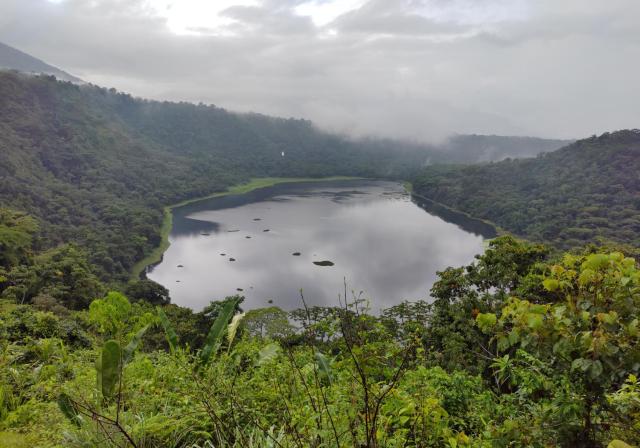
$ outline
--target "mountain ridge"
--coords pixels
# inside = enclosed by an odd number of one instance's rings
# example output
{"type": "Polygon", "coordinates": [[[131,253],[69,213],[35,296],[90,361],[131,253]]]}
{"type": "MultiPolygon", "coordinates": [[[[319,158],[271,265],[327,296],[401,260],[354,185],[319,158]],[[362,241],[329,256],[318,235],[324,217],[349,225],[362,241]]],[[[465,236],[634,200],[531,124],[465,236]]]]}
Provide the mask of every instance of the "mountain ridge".
{"type": "Polygon", "coordinates": [[[67,81],[77,83],[84,83],[81,79],[24,52],[1,42],[0,43],[0,69],[6,69],[15,70],[26,73],[51,75],[63,81],[67,81]]]}

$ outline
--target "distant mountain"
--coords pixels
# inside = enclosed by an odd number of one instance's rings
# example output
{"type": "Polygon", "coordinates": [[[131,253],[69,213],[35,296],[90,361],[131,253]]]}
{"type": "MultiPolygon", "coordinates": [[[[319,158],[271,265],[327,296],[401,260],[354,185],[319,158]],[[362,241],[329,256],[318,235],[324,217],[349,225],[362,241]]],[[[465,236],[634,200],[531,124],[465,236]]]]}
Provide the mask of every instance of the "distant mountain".
{"type": "Polygon", "coordinates": [[[22,72],[29,73],[53,75],[59,80],[68,81],[81,84],[82,80],[66,72],[48,64],[43,61],[5,44],[0,43],[0,68],[16,70],[22,72]]]}
{"type": "Polygon", "coordinates": [[[471,134],[473,135],[456,135],[451,137],[443,143],[434,147],[439,151],[435,161],[453,163],[477,163],[503,160],[509,158],[519,158],[534,157],[540,153],[554,151],[573,142],[575,140],[561,140],[530,137],[521,137],[471,134]]]}
{"type": "Polygon", "coordinates": [[[424,197],[479,218],[491,221],[505,230],[533,240],[549,242],[560,248],[583,246],[590,242],[640,247],[640,142],[640,130],[623,130],[580,140],[559,150],[528,159],[513,160],[469,166],[427,167],[414,181],[414,192],[424,197]]]}

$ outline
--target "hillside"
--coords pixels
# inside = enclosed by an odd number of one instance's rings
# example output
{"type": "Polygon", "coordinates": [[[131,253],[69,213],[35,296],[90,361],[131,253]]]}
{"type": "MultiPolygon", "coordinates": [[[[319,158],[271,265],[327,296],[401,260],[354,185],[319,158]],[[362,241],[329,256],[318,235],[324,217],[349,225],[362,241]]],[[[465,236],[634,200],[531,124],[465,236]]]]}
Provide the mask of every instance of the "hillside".
{"type": "MultiPolygon", "coordinates": [[[[426,145],[380,140],[354,140],[320,131],[306,120],[282,119],[256,114],[235,114],[214,106],[148,101],[96,86],[58,82],[52,77],[25,76],[12,72],[0,72],[0,199],[5,207],[29,213],[40,221],[37,248],[43,249],[67,242],[79,242],[90,254],[90,261],[102,279],[125,280],[132,266],[159,244],[163,206],[187,199],[210,194],[255,177],[320,177],[337,175],[406,178],[430,161],[446,159],[446,151],[426,145]]],[[[555,141],[536,140],[542,150],[555,141]]],[[[469,152],[469,162],[476,159],[468,139],[469,152]]],[[[492,137],[493,141],[509,138],[492,137]]]]}
{"type": "Polygon", "coordinates": [[[39,249],[51,247],[64,242],[77,242],[91,253],[91,262],[104,279],[125,279],[131,266],[159,243],[159,231],[163,206],[189,198],[203,196],[255,177],[281,176],[302,177],[319,177],[328,175],[393,176],[417,164],[415,160],[384,148],[367,150],[345,139],[320,132],[307,121],[278,119],[257,115],[237,115],[215,107],[142,101],[111,90],[59,82],[50,77],[34,77],[5,72],[0,75],[0,200],[5,207],[26,212],[40,220],[39,249]]]}
{"type": "Polygon", "coordinates": [[[623,244],[638,247],[640,243],[640,136],[639,130],[624,130],[578,141],[557,151],[540,155],[533,159],[512,160],[465,167],[428,167],[414,180],[415,193],[480,218],[489,220],[510,232],[537,241],[551,242],[555,247],[568,248],[592,242],[623,244]]]}
{"type": "Polygon", "coordinates": [[[41,60],[21,51],[0,42],[0,69],[9,69],[27,73],[42,74],[51,75],[60,80],[81,83],[82,80],[56,67],[50,65],[41,60]]]}

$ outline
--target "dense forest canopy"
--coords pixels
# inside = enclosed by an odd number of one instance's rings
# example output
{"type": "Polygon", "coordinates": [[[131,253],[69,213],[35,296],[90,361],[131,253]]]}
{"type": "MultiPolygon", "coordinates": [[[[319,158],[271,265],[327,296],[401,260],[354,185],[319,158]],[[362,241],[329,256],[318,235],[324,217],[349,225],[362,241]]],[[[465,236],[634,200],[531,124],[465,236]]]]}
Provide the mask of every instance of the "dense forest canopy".
{"type": "Polygon", "coordinates": [[[580,247],[589,243],[627,245],[630,251],[640,246],[640,130],[624,130],[578,141],[560,150],[543,154],[531,159],[512,160],[468,166],[434,166],[426,168],[414,181],[415,193],[476,217],[491,221],[507,231],[533,240],[549,242],[560,248],[580,247]]]}
{"type": "MultiPolygon", "coordinates": [[[[108,89],[57,81],[52,77],[27,76],[12,72],[0,72],[0,199],[5,207],[26,212],[41,221],[39,236],[41,248],[49,248],[62,243],[76,242],[87,251],[98,276],[105,280],[125,280],[132,266],[159,243],[163,207],[182,200],[207,195],[255,177],[316,177],[342,175],[353,176],[407,178],[420,167],[435,160],[446,160],[447,151],[423,145],[380,140],[355,141],[318,130],[309,121],[275,118],[257,114],[235,114],[213,106],[147,101],[108,89]]],[[[477,136],[483,139],[476,154],[472,149],[474,138],[459,137],[451,158],[461,160],[461,149],[466,147],[470,158],[483,157],[487,147],[498,148],[496,154],[517,150],[521,139],[477,136]]],[[[561,144],[553,140],[529,139],[527,150],[546,150],[561,144]]]]}

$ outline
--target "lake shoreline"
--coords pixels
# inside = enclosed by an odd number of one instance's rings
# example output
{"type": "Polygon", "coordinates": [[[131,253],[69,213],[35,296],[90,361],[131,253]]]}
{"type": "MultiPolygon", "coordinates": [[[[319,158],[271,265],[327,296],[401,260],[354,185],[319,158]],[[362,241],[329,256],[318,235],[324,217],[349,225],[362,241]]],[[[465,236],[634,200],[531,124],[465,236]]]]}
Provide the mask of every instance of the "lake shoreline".
{"type": "Polygon", "coordinates": [[[253,178],[247,183],[230,186],[226,191],[218,192],[201,197],[189,199],[163,207],[164,218],[160,228],[160,236],[161,242],[153,251],[135,264],[131,270],[130,281],[146,278],[146,274],[147,268],[161,262],[164,254],[170,245],[169,237],[173,224],[173,209],[193,203],[214,198],[248,193],[258,189],[265,188],[280,184],[291,183],[309,183],[327,181],[354,180],[365,180],[367,178],[343,176],[332,176],[334,177],[314,178],[253,178]]]}

